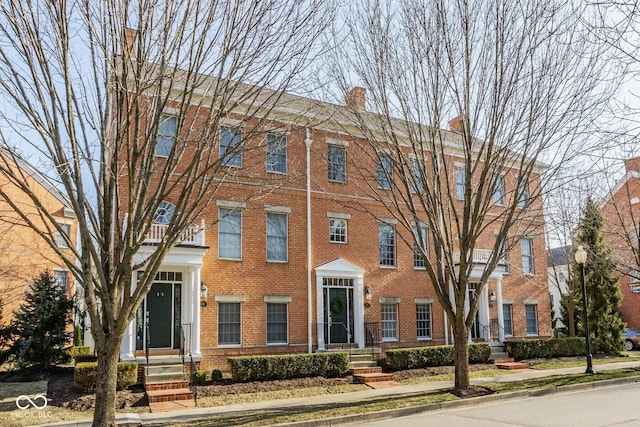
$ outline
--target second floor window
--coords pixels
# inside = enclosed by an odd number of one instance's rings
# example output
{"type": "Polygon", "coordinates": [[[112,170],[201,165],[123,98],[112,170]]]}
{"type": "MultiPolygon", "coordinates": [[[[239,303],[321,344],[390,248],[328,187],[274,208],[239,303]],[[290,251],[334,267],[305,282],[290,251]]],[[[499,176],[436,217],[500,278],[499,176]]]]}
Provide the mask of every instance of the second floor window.
{"type": "Polygon", "coordinates": [[[459,200],[464,200],[465,192],[465,170],[461,167],[456,167],[455,171],[456,189],[456,198],[459,200]]]}
{"type": "Polygon", "coordinates": [[[175,143],[177,135],[177,119],[175,116],[161,115],[158,131],[158,135],[155,150],[155,155],[161,157],[169,157],[175,143]]]}
{"type": "Polygon", "coordinates": [[[267,261],[285,262],[288,260],[287,253],[287,214],[271,213],[267,213],[267,261]]]}
{"type": "Polygon", "coordinates": [[[426,267],[425,258],[424,260],[422,249],[423,248],[425,253],[428,253],[428,242],[427,231],[425,228],[413,229],[414,235],[414,269],[425,269],[426,267]]]}
{"type": "Polygon", "coordinates": [[[379,257],[380,266],[385,267],[395,267],[396,262],[395,257],[395,230],[393,226],[388,224],[379,224],[379,257]]]}
{"type": "Polygon", "coordinates": [[[241,259],[241,236],[242,224],[241,211],[223,208],[219,208],[219,221],[218,225],[219,231],[218,241],[219,245],[219,258],[226,259],[241,259]]]}
{"type": "Polygon", "coordinates": [[[533,247],[533,243],[531,238],[522,238],[521,242],[522,264],[523,274],[534,274],[534,268],[533,247]]]}
{"type": "Polygon", "coordinates": [[[171,220],[175,211],[175,205],[169,202],[163,200],[159,205],[154,215],[154,222],[161,224],[168,224],[171,220]]]}
{"type": "Polygon", "coordinates": [[[391,184],[393,180],[392,160],[390,156],[386,154],[382,154],[378,157],[377,164],[377,184],[378,188],[385,189],[391,189],[391,184]]]}
{"type": "Polygon", "coordinates": [[[266,168],[267,172],[287,174],[287,139],[283,136],[278,136],[271,134],[267,134],[267,163],[266,168]]]}
{"type": "Polygon", "coordinates": [[[503,206],[505,203],[505,185],[504,176],[501,175],[496,177],[495,186],[494,188],[493,199],[494,204],[503,206]]]}
{"type": "Polygon", "coordinates": [[[432,339],[431,324],[431,304],[417,304],[416,307],[416,315],[417,337],[419,339],[432,339]]]}
{"type": "Polygon", "coordinates": [[[56,232],[56,245],[61,248],[68,248],[69,246],[65,236],[68,238],[70,237],[71,229],[71,225],[64,223],[58,223],[60,231],[56,232]]]}
{"type": "Polygon", "coordinates": [[[232,128],[223,126],[221,127],[220,142],[220,156],[222,165],[240,168],[242,167],[242,156],[240,144],[242,139],[242,131],[237,128],[232,128]]]}
{"type": "Polygon", "coordinates": [[[335,243],[347,243],[347,221],[343,219],[329,219],[330,231],[330,242],[335,243]]]}
{"type": "Polygon", "coordinates": [[[346,182],[346,152],[345,147],[334,145],[328,145],[328,177],[329,181],[344,183],[346,182]]]}
{"type": "Polygon", "coordinates": [[[68,283],[68,271],[55,270],[54,269],[53,274],[54,279],[61,289],[62,289],[66,292],[67,291],[68,283]]]}

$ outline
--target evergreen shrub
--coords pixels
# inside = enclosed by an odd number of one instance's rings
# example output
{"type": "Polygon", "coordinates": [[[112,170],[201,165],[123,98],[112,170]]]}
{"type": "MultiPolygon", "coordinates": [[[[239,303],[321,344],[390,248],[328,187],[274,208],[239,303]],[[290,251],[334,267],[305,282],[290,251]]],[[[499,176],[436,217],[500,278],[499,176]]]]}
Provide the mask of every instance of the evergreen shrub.
{"type": "MultiPolygon", "coordinates": [[[[86,392],[93,392],[95,389],[97,378],[97,362],[81,362],[76,364],[74,370],[74,381],[75,385],[86,392]]],[[[117,385],[117,389],[123,389],[129,387],[137,382],[138,364],[135,362],[118,362],[117,385]]]]}
{"type": "MultiPolygon", "coordinates": [[[[385,365],[387,369],[398,371],[398,370],[417,369],[430,367],[454,365],[454,348],[452,344],[445,346],[431,346],[401,349],[395,349],[386,351],[387,359],[385,365]]],[[[491,357],[491,346],[487,343],[474,343],[468,345],[469,357],[469,363],[475,364],[480,363],[487,363],[491,357]]]]}
{"type": "Polygon", "coordinates": [[[322,353],[285,355],[254,356],[234,357],[229,358],[233,380],[239,382],[276,380],[319,376],[330,377],[337,377],[344,376],[349,370],[349,357],[347,353],[341,352],[322,353]]]}

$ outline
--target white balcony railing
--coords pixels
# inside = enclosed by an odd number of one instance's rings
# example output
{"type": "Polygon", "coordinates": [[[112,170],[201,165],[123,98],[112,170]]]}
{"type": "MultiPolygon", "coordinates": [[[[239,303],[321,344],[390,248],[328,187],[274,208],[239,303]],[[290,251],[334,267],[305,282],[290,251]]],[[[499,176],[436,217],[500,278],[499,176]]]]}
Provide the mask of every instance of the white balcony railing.
{"type": "MultiPolygon", "coordinates": [[[[181,245],[196,246],[205,246],[205,224],[203,219],[199,226],[191,226],[182,232],[178,240],[177,244],[181,245]]],[[[144,241],[146,243],[159,243],[164,238],[167,229],[167,225],[161,224],[152,224],[151,228],[144,241]]]]}
{"type": "MultiPolygon", "coordinates": [[[[481,264],[482,263],[486,264],[491,256],[493,250],[483,249],[475,249],[472,254],[472,258],[471,263],[477,263],[481,264]]],[[[459,264],[460,260],[460,253],[456,251],[453,255],[453,259],[454,263],[459,264]]]]}

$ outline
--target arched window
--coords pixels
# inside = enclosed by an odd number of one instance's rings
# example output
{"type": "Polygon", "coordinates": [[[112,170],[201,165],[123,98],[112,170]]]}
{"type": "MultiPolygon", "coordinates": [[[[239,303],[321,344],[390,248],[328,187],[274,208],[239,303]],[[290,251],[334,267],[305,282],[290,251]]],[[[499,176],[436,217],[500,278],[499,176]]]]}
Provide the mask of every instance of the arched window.
{"type": "Polygon", "coordinates": [[[171,203],[166,201],[162,201],[158,207],[155,213],[154,218],[154,222],[161,224],[167,224],[170,222],[175,211],[175,205],[171,203]]]}

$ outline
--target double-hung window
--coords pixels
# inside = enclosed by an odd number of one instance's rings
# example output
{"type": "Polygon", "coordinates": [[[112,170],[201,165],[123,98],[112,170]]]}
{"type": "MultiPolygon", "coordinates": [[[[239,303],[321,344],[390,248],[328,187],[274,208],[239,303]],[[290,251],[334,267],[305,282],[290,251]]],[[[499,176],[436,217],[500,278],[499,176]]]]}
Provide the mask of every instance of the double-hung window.
{"type": "Polygon", "coordinates": [[[240,210],[237,210],[225,208],[219,208],[218,241],[219,258],[226,259],[241,259],[241,251],[242,215],[240,210]]]}
{"type": "Polygon", "coordinates": [[[241,149],[242,133],[242,129],[222,126],[220,136],[220,156],[222,165],[227,166],[241,168],[242,166],[242,154],[241,149]]]}
{"type": "Polygon", "coordinates": [[[385,267],[395,267],[396,263],[395,248],[395,229],[393,225],[384,223],[385,224],[379,224],[379,258],[380,266],[385,267]]]}
{"type": "Polygon", "coordinates": [[[513,334],[512,310],[512,304],[503,304],[503,308],[504,334],[507,336],[512,336],[513,334]]]}
{"type": "Polygon", "coordinates": [[[161,157],[169,157],[170,154],[175,144],[177,133],[177,119],[175,116],[163,115],[162,114],[158,128],[158,136],[156,142],[155,155],[161,157]]]}
{"type": "Polygon", "coordinates": [[[533,242],[531,238],[522,238],[521,241],[522,266],[523,274],[534,274],[534,269],[533,246],[533,242]]]}
{"type": "Polygon", "coordinates": [[[431,304],[416,304],[416,314],[417,336],[418,339],[432,339],[431,314],[431,304]]]}
{"type": "Polygon", "coordinates": [[[378,188],[385,189],[391,189],[392,184],[393,180],[393,168],[392,159],[390,155],[386,154],[380,154],[377,160],[377,184],[378,188]]]}
{"type": "Polygon", "coordinates": [[[69,247],[68,243],[66,239],[70,237],[71,229],[71,225],[66,223],[58,223],[59,231],[57,231],[55,237],[56,245],[60,248],[67,248],[69,247]]]}
{"type": "Polygon", "coordinates": [[[67,292],[68,284],[68,273],[67,271],[59,270],[54,270],[53,273],[53,277],[56,283],[65,293],[67,292]]]}
{"type": "Polygon", "coordinates": [[[521,181],[518,186],[519,208],[524,209],[528,207],[529,205],[529,190],[528,183],[525,181],[521,181]]]}
{"type": "Polygon", "coordinates": [[[428,252],[428,236],[426,228],[413,228],[414,238],[414,269],[425,269],[426,267],[425,259],[423,256],[423,249],[425,254],[429,253],[428,252]]]}
{"type": "Polygon", "coordinates": [[[411,177],[411,184],[410,189],[412,193],[424,193],[424,185],[423,178],[424,180],[423,171],[423,167],[417,159],[411,159],[409,162],[409,166],[411,177]]]}
{"type": "Polygon", "coordinates": [[[526,321],[527,335],[538,335],[537,311],[537,305],[533,304],[525,304],[525,311],[526,321]]]}
{"type": "Polygon", "coordinates": [[[267,261],[282,262],[286,262],[288,259],[288,245],[287,214],[267,212],[267,261]]]}
{"type": "Polygon", "coordinates": [[[503,174],[496,177],[493,195],[493,200],[494,204],[504,206],[505,204],[505,180],[503,174]]]}
{"type": "Polygon", "coordinates": [[[267,163],[266,168],[267,172],[286,174],[287,172],[287,138],[284,136],[279,136],[271,134],[267,134],[267,152],[266,159],[267,163]]]}
{"type": "Polygon", "coordinates": [[[347,222],[345,219],[329,218],[329,225],[330,243],[347,243],[347,222]]]}
{"type": "Polygon", "coordinates": [[[460,200],[464,200],[465,194],[465,169],[461,167],[456,167],[455,170],[456,199],[460,200]]]}
{"type": "Polygon", "coordinates": [[[397,304],[381,304],[382,326],[382,341],[393,341],[398,340],[398,308],[397,304]]]}
{"type": "Polygon", "coordinates": [[[267,344],[286,344],[288,341],[288,328],[287,324],[288,314],[288,307],[287,303],[267,303],[267,344]]]}
{"type": "Polygon", "coordinates": [[[344,146],[332,145],[328,145],[328,180],[333,182],[346,183],[346,150],[344,146]]]}
{"type": "Polygon", "coordinates": [[[218,345],[241,345],[241,303],[226,303],[218,302],[218,345]]]}

